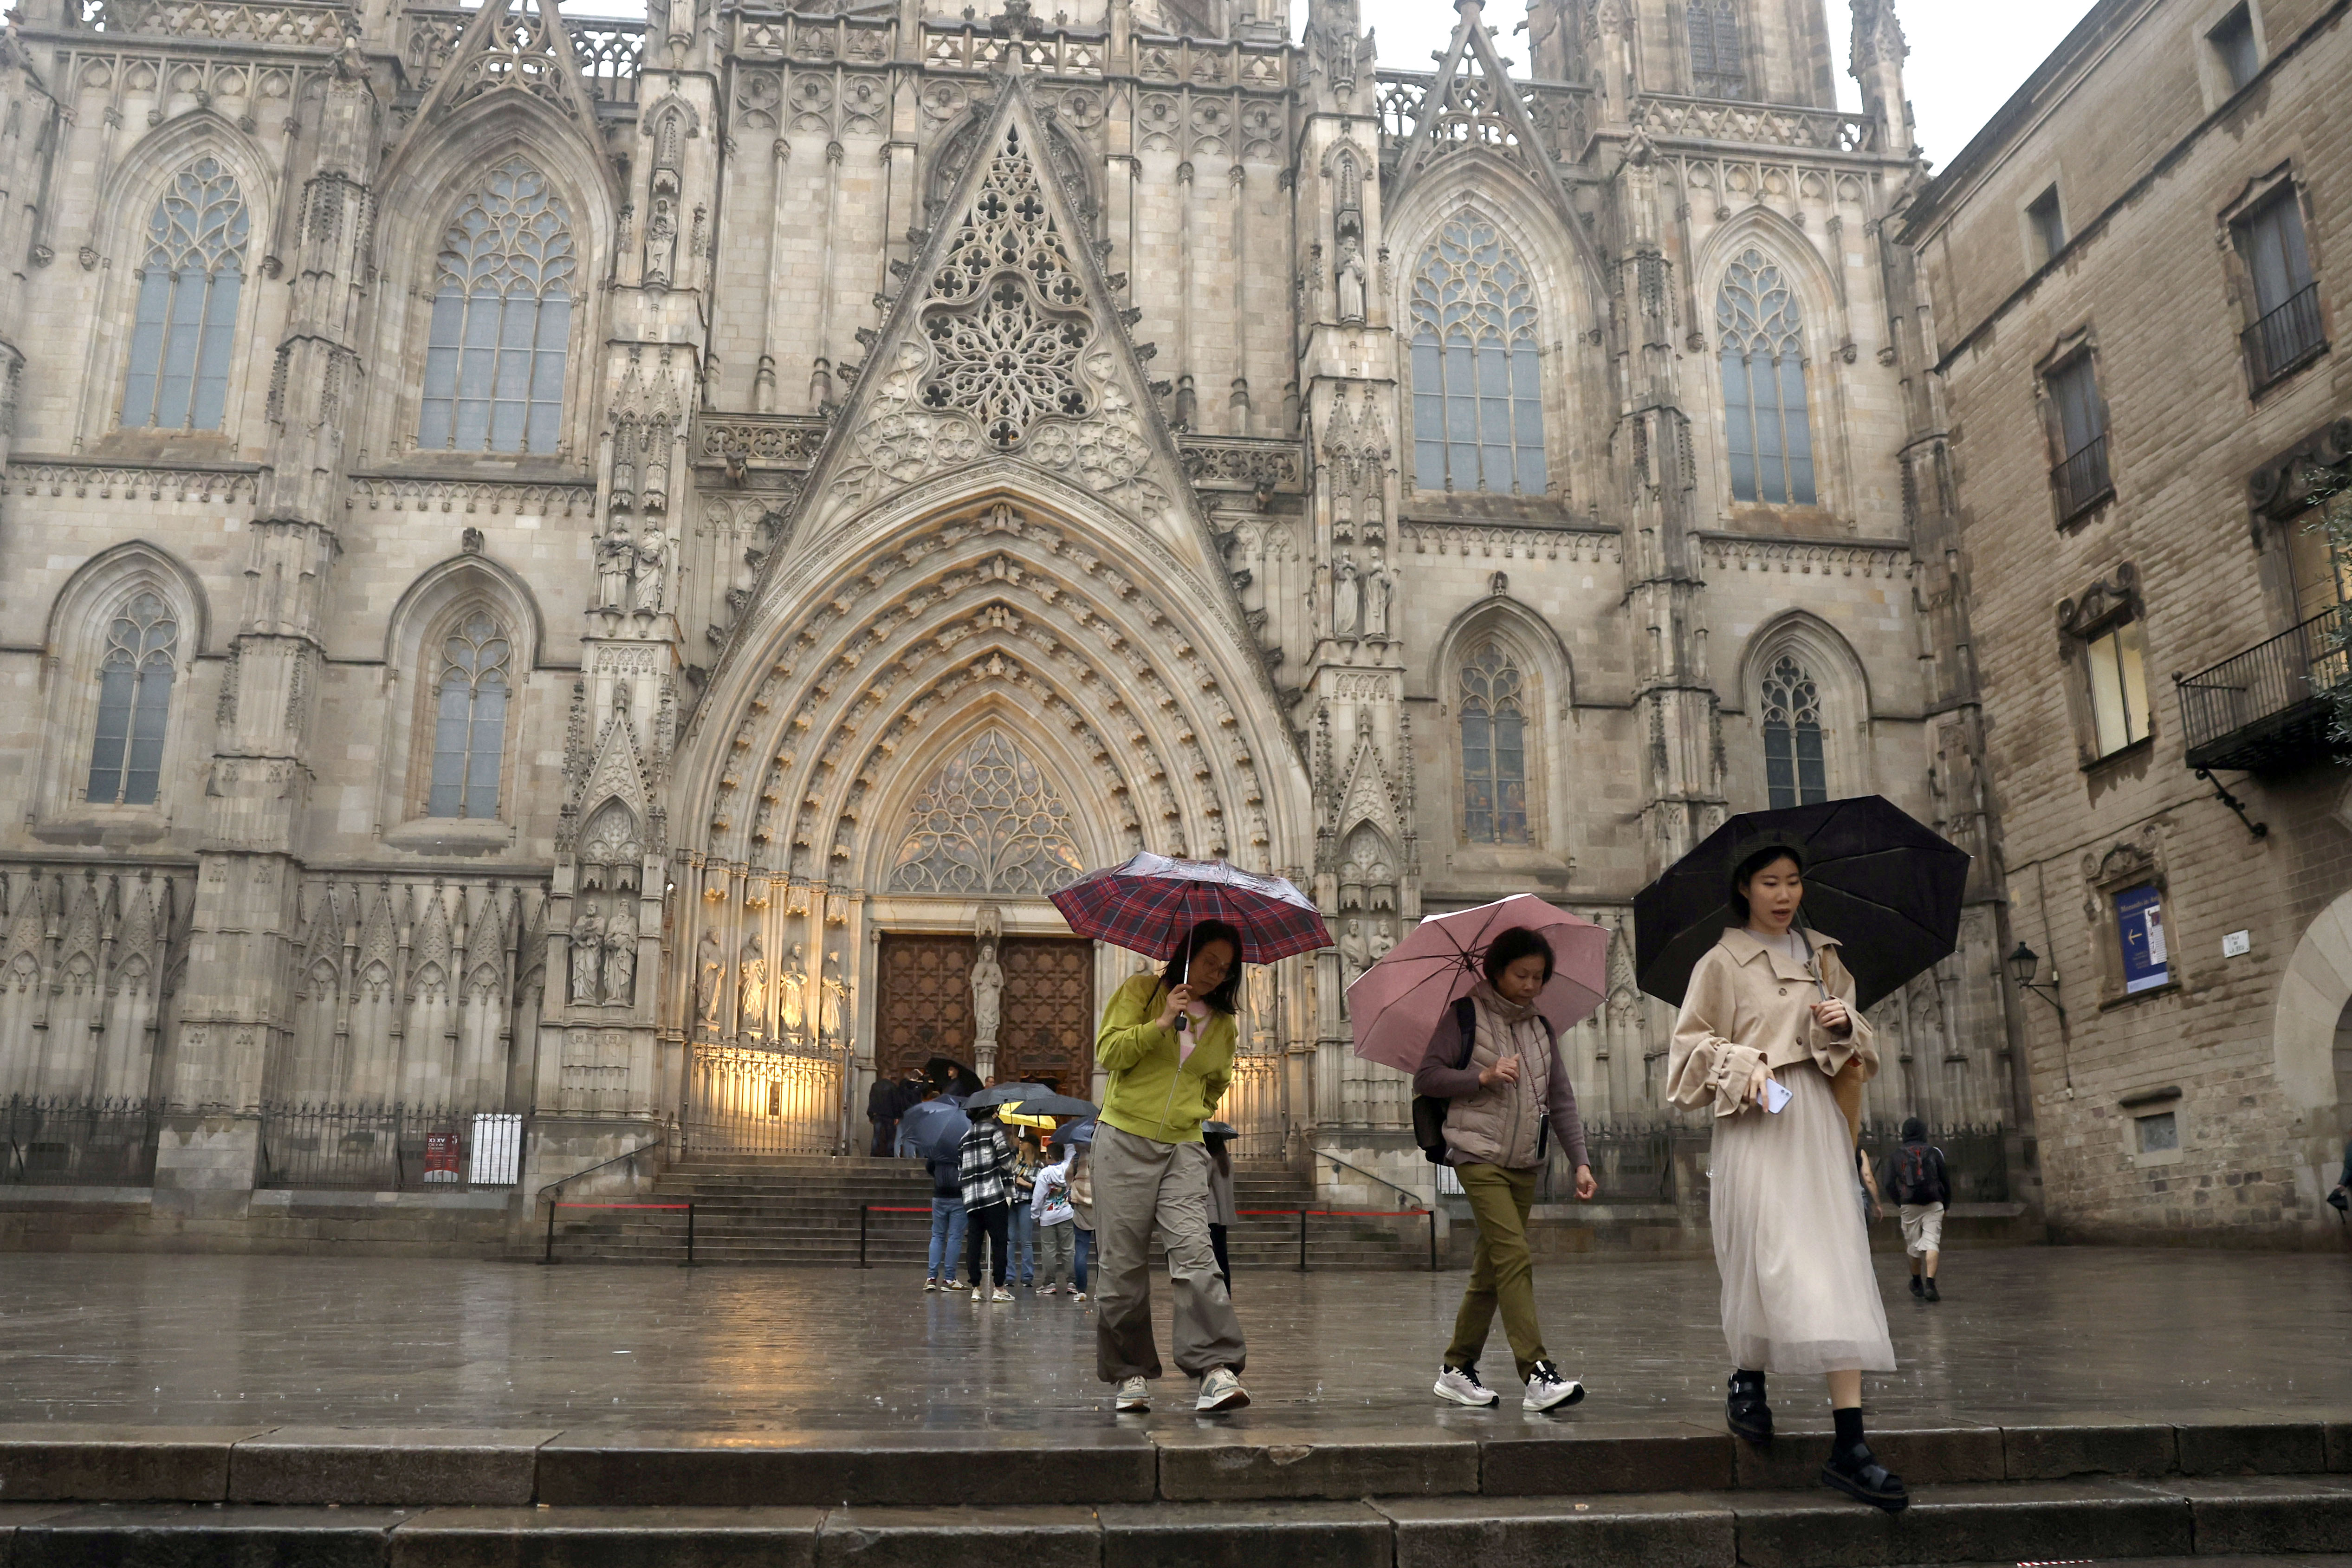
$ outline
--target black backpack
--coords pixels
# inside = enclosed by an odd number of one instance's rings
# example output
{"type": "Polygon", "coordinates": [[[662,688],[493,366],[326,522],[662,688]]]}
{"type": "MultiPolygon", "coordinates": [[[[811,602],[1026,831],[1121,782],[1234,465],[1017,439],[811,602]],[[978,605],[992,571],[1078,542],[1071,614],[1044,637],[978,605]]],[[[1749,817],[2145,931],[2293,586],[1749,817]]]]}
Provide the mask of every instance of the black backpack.
{"type": "MultiPolygon", "coordinates": [[[[1448,1149],[1444,1129],[1451,1100],[1445,1098],[1415,1094],[1412,1101],[1412,1117],[1414,1140],[1431,1163],[1447,1163],[1448,1149]]],[[[1466,994],[1454,1002],[1452,1009],[1460,1032],[1461,1050],[1454,1067],[1457,1071],[1468,1066],[1475,1047],[1475,1005],[1466,994]]],[[[1548,1147],[1549,1116],[1538,1119],[1538,1161],[1542,1159],[1548,1147]]],[[[1557,1033],[1545,1024],[1556,1050],[1557,1033]]]]}
{"type": "Polygon", "coordinates": [[[1940,1151],[1922,1142],[1900,1144],[1891,1163],[1891,1187],[1899,1204],[1922,1205],[1942,1201],[1942,1183],[1938,1178],[1942,1157],[1940,1151]],[[1928,1157],[1935,1154],[1938,1174],[1932,1174],[1928,1157]]]}

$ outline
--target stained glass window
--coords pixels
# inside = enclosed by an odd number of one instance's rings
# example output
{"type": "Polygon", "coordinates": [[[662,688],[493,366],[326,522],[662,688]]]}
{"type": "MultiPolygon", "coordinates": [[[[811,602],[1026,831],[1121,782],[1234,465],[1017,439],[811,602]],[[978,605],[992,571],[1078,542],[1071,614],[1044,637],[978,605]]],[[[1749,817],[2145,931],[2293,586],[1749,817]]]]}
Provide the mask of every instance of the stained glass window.
{"type": "Polygon", "coordinates": [[[1733,260],[1721,285],[1717,313],[1734,500],[1738,501],[1808,505],[1817,500],[1805,385],[1803,331],[1801,306],[1776,263],[1753,247],[1733,260]]]}
{"type": "Polygon", "coordinates": [[[1488,223],[1466,214],[1446,222],[1420,258],[1410,300],[1416,483],[1423,489],[1542,495],[1547,487],[1535,294],[1527,267],[1488,223]]]}
{"type": "Polygon", "coordinates": [[[1745,56],[1740,40],[1739,25],[1733,0],[1689,0],[1685,19],[1695,94],[1703,97],[1739,99],[1747,97],[1745,56]]]}
{"type": "Polygon", "coordinates": [[[564,373],[577,260],[568,209],[539,171],[519,158],[503,163],[468,200],[445,236],[431,319],[417,441],[422,448],[548,454],[559,449],[564,373]]]}
{"type": "Polygon", "coordinates": [[[124,428],[215,430],[223,425],[249,217],[234,176],[209,154],[181,169],[154,205],[148,230],[148,245],[138,272],[139,291],[121,421],[124,428]]]}
{"type": "Polygon", "coordinates": [[[990,731],[944,764],[913,803],[897,857],[890,887],[898,891],[953,893],[988,891],[1032,895],[1053,891],[1075,879],[1084,868],[1072,838],[1070,811],[1060,791],[1030,757],[1002,731],[990,731]]]}
{"type": "Polygon", "coordinates": [[[100,670],[100,701],[85,799],[97,804],[150,805],[157,798],[174,665],[177,622],[162,598],[152,592],[138,593],[112,621],[100,670]]]}
{"type": "Polygon", "coordinates": [[[428,816],[488,819],[498,816],[501,762],[509,694],[510,646],[501,627],[485,613],[472,613],[445,640],[436,697],[435,746],[427,809],[428,816]]]}
{"type": "Polygon", "coordinates": [[[1763,682],[1763,737],[1769,806],[1775,809],[1828,800],[1820,699],[1816,681],[1790,657],[1783,655],[1776,662],[1763,682]]]}
{"type": "Polygon", "coordinates": [[[1525,843],[1528,838],[1525,746],[1524,682],[1520,672],[1501,645],[1490,640],[1481,646],[1463,667],[1460,699],[1465,798],[1464,836],[1474,843],[1525,843]]]}

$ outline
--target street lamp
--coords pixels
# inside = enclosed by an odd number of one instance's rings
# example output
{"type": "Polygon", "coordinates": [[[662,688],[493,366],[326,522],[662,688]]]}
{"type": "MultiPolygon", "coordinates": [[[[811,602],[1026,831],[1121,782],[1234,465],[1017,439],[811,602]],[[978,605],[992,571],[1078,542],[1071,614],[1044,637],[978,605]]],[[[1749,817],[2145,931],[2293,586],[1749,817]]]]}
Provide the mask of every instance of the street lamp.
{"type": "Polygon", "coordinates": [[[2058,1000],[2058,974],[2053,967],[2052,983],[2046,986],[2034,984],[2034,977],[2040,958],[2021,939],[2008,959],[2014,979],[2021,989],[2042,997],[2056,1011],[2063,1026],[2066,1011],[2058,1000]]]}

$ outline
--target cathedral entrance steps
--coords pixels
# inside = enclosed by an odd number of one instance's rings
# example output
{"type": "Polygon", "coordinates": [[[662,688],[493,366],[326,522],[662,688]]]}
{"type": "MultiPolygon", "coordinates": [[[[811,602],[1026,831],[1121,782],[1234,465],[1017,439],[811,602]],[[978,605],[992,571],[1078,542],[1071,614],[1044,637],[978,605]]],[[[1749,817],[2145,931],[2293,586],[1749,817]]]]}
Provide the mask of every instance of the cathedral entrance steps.
{"type": "Polygon", "coordinates": [[[1310,1563],[1336,1568],[1429,1568],[1461,1563],[1572,1563],[1598,1568],[1843,1568],[2100,1559],[2158,1565],[2305,1562],[2352,1552],[2352,1464],[2326,1437],[2347,1428],[2319,1418],[2086,1416],[2078,1424],[1889,1428],[1873,1442],[1914,1488],[1912,1507],[1889,1516],[1811,1484],[1827,1436],[1811,1430],[1751,1447],[1716,1429],[1665,1420],[1522,1419],[1514,1407],[1488,1415],[1428,1413],[1354,1427],[1260,1409],[1213,1423],[1178,1408],[1139,1418],[1074,1410],[1046,1429],[496,1430],[18,1426],[0,1428],[0,1557],[14,1568],[270,1562],[408,1568],[464,1564],[938,1563],[1016,1559],[1091,1564],[1310,1563]]]}

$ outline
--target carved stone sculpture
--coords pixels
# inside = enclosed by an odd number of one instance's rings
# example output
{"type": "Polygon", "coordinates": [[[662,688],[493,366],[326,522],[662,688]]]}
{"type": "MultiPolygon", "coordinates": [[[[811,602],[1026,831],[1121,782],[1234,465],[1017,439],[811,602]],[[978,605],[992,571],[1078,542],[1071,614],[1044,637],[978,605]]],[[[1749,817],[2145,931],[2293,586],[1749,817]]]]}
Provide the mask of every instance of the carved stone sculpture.
{"type": "Polygon", "coordinates": [[[764,1036],[767,991],[767,965],[760,935],[756,931],[746,940],[741,950],[740,970],[740,1017],[742,1033],[755,1039],[764,1036]]]}
{"type": "Polygon", "coordinates": [[[1002,1000],[1005,977],[998,959],[997,943],[992,940],[983,940],[978,944],[976,959],[969,977],[973,997],[974,1043],[975,1057],[991,1058],[996,1047],[1001,1018],[1002,1000]]]}
{"type": "Polygon", "coordinates": [[[570,1001],[576,1005],[594,1005],[601,1002],[601,978],[603,964],[602,923],[592,905],[583,905],[572,925],[570,956],[571,987],[570,1001]]]}
{"type": "Polygon", "coordinates": [[[626,901],[618,906],[607,923],[604,938],[604,971],[602,980],[602,999],[606,1005],[634,1005],[634,987],[638,934],[635,922],[626,901]]]}
{"type": "Polygon", "coordinates": [[[615,515],[598,546],[598,608],[620,611],[627,607],[628,584],[635,556],[635,548],[625,520],[615,515]]]}
{"type": "Polygon", "coordinates": [[[719,1020],[720,994],[724,984],[726,967],[722,946],[716,931],[705,931],[698,948],[696,992],[698,1017],[707,1026],[716,1026],[719,1020]]]}
{"type": "Polygon", "coordinates": [[[779,995],[782,1032],[788,1037],[799,1037],[806,1023],[809,977],[803,965],[803,946],[797,942],[793,944],[787,967],[779,976],[779,995]]]}
{"type": "Polygon", "coordinates": [[[822,994],[821,1031],[826,1040],[839,1040],[843,1032],[847,986],[840,973],[841,954],[836,951],[826,954],[822,994]]]}
{"type": "Polygon", "coordinates": [[[1361,597],[1358,571],[1350,557],[1342,557],[1337,565],[1334,581],[1334,637],[1340,640],[1352,641],[1359,637],[1361,597]]]}
{"type": "Polygon", "coordinates": [[[657,615],[662,610],[667,563],[667,536],[661,529],[649,529],[637,539],[635,548],[636,568],[634,605],[638,614],[657,615]]]}
{"type": "Polygon", "coordinates": [[[1363,634],[1369,638],[1385,639],[1388,634],[1390,603],[1393,588],[1393,580],[1381,557],[1376,552],[1361,582],[1363,634]]]}
{"type": "Polygon", "coordinates": [[[1366,278],[1359,241],[1351,235],[1340,237],[1336,274],[1339,320],[1343,322],[1362,322],[1366,318],[1366,278]]]}

